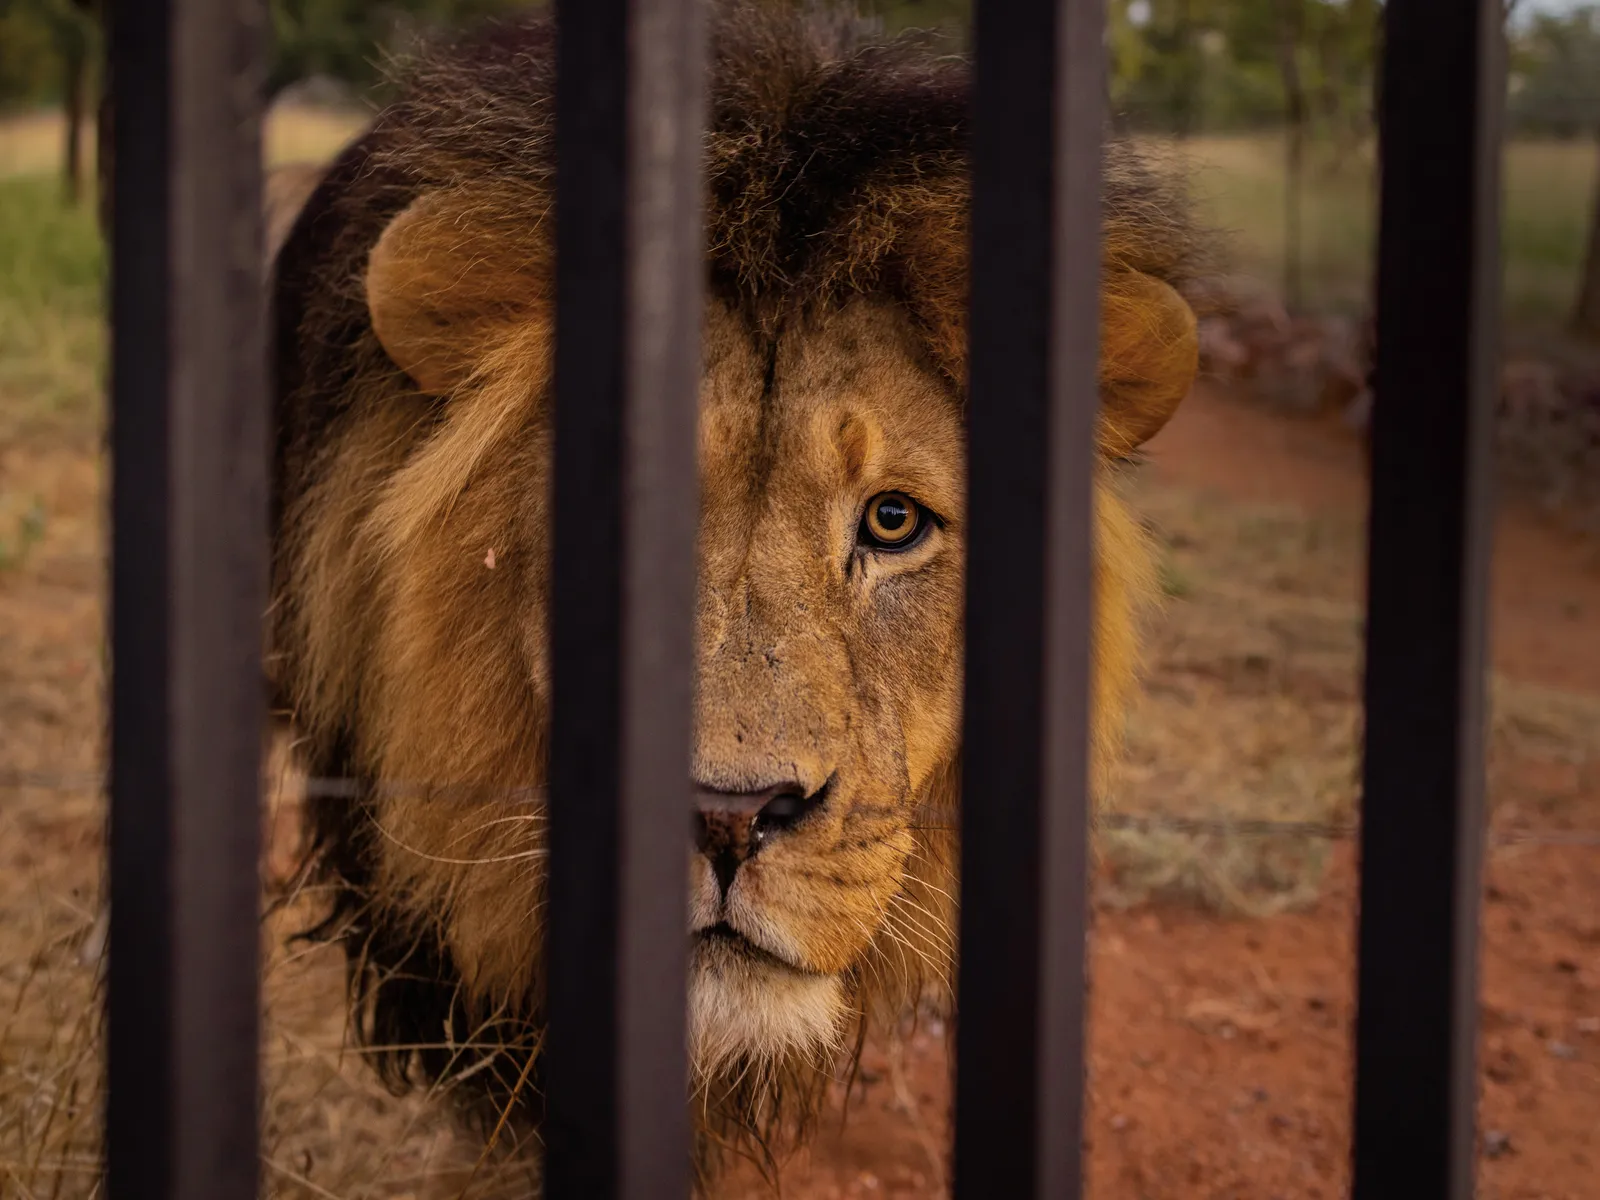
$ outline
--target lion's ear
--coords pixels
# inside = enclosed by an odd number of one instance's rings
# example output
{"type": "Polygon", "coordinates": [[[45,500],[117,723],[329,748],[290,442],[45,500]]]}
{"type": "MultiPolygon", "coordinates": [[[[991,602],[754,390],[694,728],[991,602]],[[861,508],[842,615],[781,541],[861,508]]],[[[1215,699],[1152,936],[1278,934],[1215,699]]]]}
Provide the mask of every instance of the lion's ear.
{"type": "MultiPolygon", "coordinates": [[[[1153,275],[1108,263],[1102,281],[1099,380],[1102,403],[1101,444],[1105,454],[1118,457],[1134,449],[1161,429],[1191,387],[1198,369],[1199,347],[1195,312],[1175,288],[1153,275]]],[[[920,217],[907,219],[900,230],[898,251],[904,260],[913,307],[926,328],[929,348],[936,362],[953,380],[965,379],[968,331],[967,312],[969,282],[964,193],[919,197],[920,217]]]]}
{"type": "Polygon", "coordinates": [[[1199,350],[1196,315],[1190,305],[1170,284],[1142,272],[1126,271],[1107,276],[1102,295],[1100,369],[1103,449],[1110,455],[1126,454],[1153,436],[1164,426],[1192,385],[1198,369],[1199,350]]]}
{"type": "Polygon", "coordinates": [[[548,240],[540,228],[542,214],[527,204],[494,203],[456,191],[424,194],[393,218],[369,254],[365,283],[367,303],[374,333],[387,354],[426,393],[447,394],[470,376],[490,348],[536,314],[547,310],[551,278],[548,240]]]}

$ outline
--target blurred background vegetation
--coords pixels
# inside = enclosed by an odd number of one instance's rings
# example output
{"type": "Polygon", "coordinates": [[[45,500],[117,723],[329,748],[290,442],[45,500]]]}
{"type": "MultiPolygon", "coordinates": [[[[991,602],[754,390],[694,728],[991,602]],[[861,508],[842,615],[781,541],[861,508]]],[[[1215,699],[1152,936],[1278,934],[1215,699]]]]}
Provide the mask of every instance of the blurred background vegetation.
{"type": "MultiPolygon", "coordinates": [[[[1373,103],[1383,0],[1108,0],[1107,44],[1112,112],[1119,130],[1181,155],[1205,216],[1227,236],[1229,277],[1282,303],[1286,312],[1335,314],[1357,321],[1366,309],[1375,218],[1373,103]]],[[[1505,175],[1505,309],[1510,331],[1565,348],[1600,337],[1600,4],[1575,0],[1505,0],[1511,65],[1505,175]]],[[[15,178],[57,169],[66,198],[76,200],[94,175],[102,9],[116,0],[0,0],[0,117],[9,128],[0,141],[0,187],[38,192],[40,181],[20,185],[15,178]]],[[[272,49],[266,89],[278,108],[346,114],[351,120],[321,132],[347,135],[360,113],[383,101],[383,63],[422,37],[530,6],[539,0],[270,0],[272,49]]],[[[891,31],[919,27],[939,30],[957,45],[965,40],[972,0],[861,0],[868,19],[891,31]]],[[[39,196],[3,201],[38,208],[39,196]]]]}
{"type": "MultiPolygon", "coordinates": [[[[1108,84],[1116,129],[1182,169],[1204,218],[1224,236],[1201,330],[1205,379],[1130,487],[1159,544],[1166,605],[1150,636],[1146,691],[1134,713],[1110,808],[1201,822],[1201,832],[1134,822],[1104,831],[1100,901],[1113,908],[1155,902],[1255,918],[1302,909],[1289,925],[1097,916],[1100,1094],[1129,1107],[1102,1106],[1094,1140],[1107,1195],[1125,1195],[1144,1158],[1188,1196],[1212,1195],[1189,1167],[1243,1128],[1217,1081],[1247,1071],[1275,1154],[1299,1169],[1344,1160],[1347,1070],[1332,1030],[1350,1027],[1345,995],[1354,875],[1349,847],[1293,832],[1227,832],[1227,821],[1277,821],[1343,829],[1357,814],[1365,483],[1360,452],[1375,218],[1374,89],[1383,0],[1106,0],[1108,84]],[[1213,1018],[1220,996],[1240,997],[1238,1027],[1213,1018]]],[[[0,0],[0,1014],[0,1196],[94,1196],[100,1075],[94,943],[104,812],[98,790],[17,789],[4,772],[82,782],[103,771],[106,555],[105,255],[97,210],[104,6],[140,0],[0,0]]],[[[1511,67],[1504,155],[1504,359],[1495,433],[1498,479],[1489,790],[1496,837],[1591,835],[1600,819],[1600,287],[1600,0],[1505,0],[1511,67]]],[[[1490,861],[1485,990],[1497,1050],[1484,1088],[1485,1128],[1517,1131],[1488,1195],[1590,1195],[1598,1075],[1574,1048],[1596,1034],[1587,960],[1596,942],[1595,872],[1581,845],[1502,845],[1490,861]],[[1583,1018],[1558,1042],[1560,1012],[1583,1018]]],[[[288,906],[268,926],[265,1158],[274,1197],[458,1196],[483,1147],[451,1140],[443,1109],[391,1096],[345,1047],[344,963],[286,942],[307,912],[288,906]]],[[[531,0],[273,0],[265,152],[268,163],[327,160],[384,102],[384,63],[420,39],[532,5],[531,0]]],[[[964,44],[973,0],[858,0],[885,32],[927,28],[964,44]]],[[[285,755],[273,766],[270,878],[286,878],[298,844],[293,775],[285,755]]],[[[892,1127],[868,1125],[860,1144],[882,1145],[875,1172],[900,1153],[892,1127]]],[[[891,1066],[882,1105],[910,1103],[891,1066]]],[[[913,1157],[944,1136],[919,1125],[913,1157]]]]}

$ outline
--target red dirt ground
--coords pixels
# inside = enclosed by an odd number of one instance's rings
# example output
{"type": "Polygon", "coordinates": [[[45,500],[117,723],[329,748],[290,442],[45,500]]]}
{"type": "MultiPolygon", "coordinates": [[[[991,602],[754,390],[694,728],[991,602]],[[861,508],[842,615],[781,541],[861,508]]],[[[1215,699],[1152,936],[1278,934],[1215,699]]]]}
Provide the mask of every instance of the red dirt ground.
{"type": "MultiPolygon", "coordinates": [[[[1093,939],[1088,1167],[1093,1200],[1333,1200],[1347,1192],[1355,875],[1350,848],[1340,844],[1309,911],[1232,920],[1174,904],[1099,909],[1093,939]]],[[[1489,858],[1483,964],[1481,1189],[1483,1200],[1597,1200],[1600,1180],[1600,845],[1500,845],[1489,858]]],[[[1338,629],[1353,648],[1349,609],[1361,585],[1354,532],[1363,490],[1360,452],[1338,426],[1284,417],[1202,390],[1151,447],[1153,483],[1167,490],[1161,503],[1228,509],[1228,524],[1176,565],[1203,569],[1189,612],[1257,547],[1237,545],[1273,506],[1294,514],[1293,525],[1336,541],[1334,552],[1268,557],[1252,566],[1257,575],[1287,572],[1278,594],[1322,615],[1284,674],[1314,676],[1338,629]]],[[[94,771],[98,702],[93,665],[98,628],[97,469],[89,451],[6,449],[0,460],[24,495],[37,483],[52,522],[37,561],[15,574],[0,610],[0,766],[19,771],[94,771]]],[[[284,984],[268,990],[286,1004],[272,1046],[284,1082],[267,1099],[282,1152],[272,1159],[274,1193],[285,1197],[457,1195],[394,1182],[447,1136],[441,1112],[390,1106],[366,1071],[336,1061],[342,1014],[340,964],[308,958],[292,996],[284,984]],[[298,1187],[284,1170],[311,1172],[315,1148],[317,1183],[298,1187]]],[[[944,1194],[949,1094],[943,1030],[928,1021],[899,1047],[869,1046],[844,1125],[834,1115],[816,1147],[783,1170],[781,1195],[792,1200],[944,1194]]],[[[1511,502],[1498,519],[1493,591],[1494,666],[1517,683],[1600,698],[1600,553],[1511,502]]],[[[86,795],[73,806],[18,809],[0,842],[19,946],[88,928],[100,824],[98,804],[86,795]]],[[[1600,831],[1600,753],[1560,736],[1540,754],[1502,754],[1490,764],[1495,827],[1600,831]]],[[[1220,676],[1195,696],[1163,746],[1219,726],[1214,697],[1230,700],[1235,724],[1283,712],[1310,726],[1338,706],[1251,706],[1250,652],[1179,618],[1176,600],[1165,640],[1211,636],[1212,645],[1181,644],[1178,656],[1220,676]]],[[[1259,746],[1236,737],[1150,777],[1158,800],[1172,775],[1221,761],[1226,775],[1259,746]]],[[[727,1200],[771,1194],[745,1169],[720,1191],[727,1200]]],[[[70,945],[55,1002],[83,1002],[70,945]]],[[[79,1195],[93,1158],[72,1159],[64,1195],[79,1195]]],[[[1350,687],[1350,665],[1342,658],[1312,685],[1350,687]]],[[[0,995],[7,985],[33,976],[0,951],[0,995]]],[[[6,1157],[33,1153],[28,1144],[0,1156],[0,1197],[10,1196],[6,1157]]],[[[33,1017],[76,1021],[76,1011],[45,1012],[34,995],[33,1017]]],[[[0,1096],[0,1151],[6,1134],[11,1092],[0,1096]]],[[[1284,542],[1280,521],[1265,533],[1284,542]]]]}
{"type": "MultiPolygon", "coordinates": [[[[1099,912],[1092,942],[1091,1105],[1088,1121],[1090,1192],[1097,1200],[1330,1199],[1347,1194],[1355,872],[1349,847],[1342,847],[1312,910],[1264,919],[1229,920],[1173,908],[1099,912]]],[[[1487,1200],[1591,1200],[1600,1194],[1600,848],[1532,844],[1499,851],[1490,858],[1484,919],[1480,1195],[1487,1200]]],[[[949,1089],[943,1030],[926,1028],[908,1038],[898,1062],[881,1048],[869,1048],[848,1124],[831,1126],[815,1149],[787,1166],[780,1181],[786,1198],[925,1196],[942,1192],[949,1089]]],[[[1157,477],[1233,500],[1358,515],[1365,489],[1360,454],[1351,438],[1325,423],[1289,420],[1203,390],[1150,448],[1157,477]]],[[[1493,655],[1496,669],[1519,681],[1600,695],[1600,558],[1593,547],[1558,532],[1510,502],[1497,522],[1493,588],[1493,655]]],[[[1600,800],[1591,777],[1550,764],[1524,763],[1498,784],[1514,797],[1510,809],[1561,793],[1567,819],[1586,829],[1600,828],[1600,800]]],[[[724,1196],[752,1195],[755,1173],[747,1170],[728,1183],[724,1196]]]]}

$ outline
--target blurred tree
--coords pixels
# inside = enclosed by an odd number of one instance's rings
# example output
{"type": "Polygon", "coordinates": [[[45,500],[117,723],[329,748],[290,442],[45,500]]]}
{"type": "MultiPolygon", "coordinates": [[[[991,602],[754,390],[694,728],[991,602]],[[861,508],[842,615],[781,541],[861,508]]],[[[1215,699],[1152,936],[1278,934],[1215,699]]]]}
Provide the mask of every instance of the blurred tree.
{"type": "MultiPolygon", "coordinates": [[[[1514,129],[1551,136],[1592,138],[1600,149],[1600,6],[1586,5],[1564,14],[1535,14],[1513,35],[1509,114],[1514,129]]],[[[1596,174],[1584,258],[1571,319],[1574,330],[1591,337],[1600,337],[1600,175],[1596,174]]]]}
{"type": "Polygon", "coordinates": [[[86,111],[90,105],[98,53],[98,29],[93,0],[0,0],[0,104],[60,102],[67,115],[62,163],[64,192],[75,203],[81,193],[83,172],[82,133],[86,111]]]}
{"type": "Polygon", "coordinates": [[[55,40],[44,5],[38,0],[0,0],[0,105],[12,106],[22,103],[34,103],[55,98],[59,82],[55,40]]]}
{"type": "Polygon", "coordinates": [[[1376,0],[1110,0],[1109,35],[1114,104],[1137,125],[1166,132],[1258,128],[1280,125],[1295,106],[1289,92],[1297,92],[1307,125],[1349,141],[1366,137],[1370,128],[1376,0]],[[1293,31],[1293,64],[1285,54],[1285,29],[1293,31]]]}
{"type": "Polygon", "coordinates": [[[1310,111],[1301,62],[1305,45],[1307,18],[1304,0],[1278,0],[1278,56],[1284,95],[1286,124],[1284,302],[1292,308],[1299,308],[1303,300],[1302,281],[1303,237],[1304,151],[1310,111]]]}
{"type": "Polygon", "coordinates": [[[484,18],[543,6],[538,0],[270,0],[273,41],[267,84],[269,98],[294,83],[321,75],[365,90],[381,82],[384,59],[413,39],[456,26],[472,24],[484,18]]]}
{"type": "Polygon", "coordinates": [[[1564,14],[1535,13],[1512,37],[1508,116],[1518,131],[1561,137],[1590,136],[1600,129],[1600,8],[1589,4],[1564,14]]]}
{"type": "Polygon", "coordinates": [[[1371,132],[1377,8],[1375,0],[1113,0],[1109,32],[1114,102],[1125,113],[1137,113],[1136,124],[1183,136],[1197,129],[1283,127],[1285,174],[1284,222],[1286,231],[1283,286],[1287,302],[1295,306],[1301,299],[1303,207],[1308,143],[1316,136],[1344,152],[1366,142],[1371,132]]]}
{"type": "Polygon", "coordinates": [[[86,116],[93,104],[92,94],[99,43],[98,0],[57,0],[56,30],[62,65],[62,97],[65,119],[65,144],[63,150],[63,177],[65,194],[69,203],[76,204],[81,197],[83,186],[83,162],[82,139],[86,116]]]}

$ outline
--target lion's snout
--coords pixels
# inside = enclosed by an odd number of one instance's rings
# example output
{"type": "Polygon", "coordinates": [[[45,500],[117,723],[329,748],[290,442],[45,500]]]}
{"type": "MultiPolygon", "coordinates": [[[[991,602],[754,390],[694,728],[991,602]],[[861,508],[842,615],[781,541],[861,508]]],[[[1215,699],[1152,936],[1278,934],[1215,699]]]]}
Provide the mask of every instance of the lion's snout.
{"type": "Polygon", "coordinates": [[[705,787],[695,788],[694,834],[696,847],[709,863],[721,894],[724,900],[741,865],[768,844],[789,832],[823,804],[828,784],[809,794],[799,781],[783,781],[755,791],[731,792],[705,787]]]}

